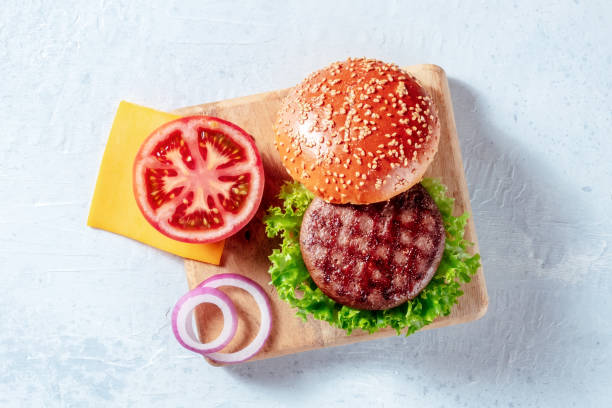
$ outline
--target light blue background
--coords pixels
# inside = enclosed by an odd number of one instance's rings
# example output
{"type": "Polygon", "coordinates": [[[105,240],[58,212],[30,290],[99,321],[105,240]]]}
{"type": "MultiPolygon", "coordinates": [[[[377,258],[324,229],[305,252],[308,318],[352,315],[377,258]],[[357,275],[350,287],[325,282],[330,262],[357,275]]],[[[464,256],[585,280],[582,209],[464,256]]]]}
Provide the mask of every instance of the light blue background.
{"type": "Polygon", "coordinates": [[[555,406],[612,407],[612,218],[612,88],[611,3],[606,1],[494,2],[452,1],[441,2],[359,1],[285,2],[127,1],[67,2],[6,0],[0,10],[0,407],[45,406],[219,406],[313,407],[322,406],[446,407],[467,406],[555,406]],[[187,288],[181,260],[125,238],[84,227],[96,176],[116,107],[124,99],[163,110],[292,86],[310,71],[348,56],[371,56],[405,65],[426,62],[440,64],[448,73],[490,298],[489,312],[481,321],[414,335],[319,351],[221,369],[210,367],[199,357],[181,348],[171,335],[169,310],[187,288]]]}

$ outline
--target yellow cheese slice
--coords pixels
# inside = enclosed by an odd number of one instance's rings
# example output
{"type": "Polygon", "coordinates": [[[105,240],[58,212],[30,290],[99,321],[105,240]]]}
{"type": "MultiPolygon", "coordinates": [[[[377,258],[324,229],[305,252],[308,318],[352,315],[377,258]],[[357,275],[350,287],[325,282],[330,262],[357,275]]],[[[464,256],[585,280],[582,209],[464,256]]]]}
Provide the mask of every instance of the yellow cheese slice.
{"type": "Polygon", "coordinates": [[[193,244],[180,242],[167,237],[159,232],[148,223],[137,206],[132,187],[132,172],[133,162],[141,144],[152,131],[165,123],[180,117],[122,101],[119,106],[106,147],[99,173],[87,223],[91,227],[98,228],[126,236],[146,244],[183,257],[218,265],[223,251],[224,242],[209,244],[193,244]]]}

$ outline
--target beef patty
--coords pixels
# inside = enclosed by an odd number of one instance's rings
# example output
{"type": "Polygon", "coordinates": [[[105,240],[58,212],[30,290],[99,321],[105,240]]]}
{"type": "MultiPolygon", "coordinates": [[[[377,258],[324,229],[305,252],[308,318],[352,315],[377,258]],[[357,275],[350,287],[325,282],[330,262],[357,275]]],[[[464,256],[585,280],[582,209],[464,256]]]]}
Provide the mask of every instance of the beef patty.
{"type": "Polygon", "coordinates": [[[318,198],[313,200],[304,215],[300,236],[300,246],[304,261],[316,285],[328,296],[338,303],[360,309],[377,310],[389,309],[414,298],[430,281],[438,267],[444,250],[445,232],[440,212],[425,188],[418,184],[409,190],[394,197],[389,201],[365,205],[340,205],[328,203],[318,198]]]}

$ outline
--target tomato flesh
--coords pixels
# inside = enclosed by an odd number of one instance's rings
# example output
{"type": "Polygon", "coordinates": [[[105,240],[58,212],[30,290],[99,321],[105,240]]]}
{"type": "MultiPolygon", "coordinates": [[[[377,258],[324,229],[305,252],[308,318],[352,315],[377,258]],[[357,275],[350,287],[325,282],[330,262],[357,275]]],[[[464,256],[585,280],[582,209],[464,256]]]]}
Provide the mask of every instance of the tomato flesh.
{"type": "Polygon", "coordinates": [[[222,239],[235,232],[250,220],[259,206],[263,189],[263,169],[260,157],[252,138],[237,126],[216,118],[201,116],[194,116],[176,120],[159,128],[143,143],[134,165],[134,189],[139,207],[151,224],[163,233],[173,238],[188,242],[210,242],[222,239]]]}

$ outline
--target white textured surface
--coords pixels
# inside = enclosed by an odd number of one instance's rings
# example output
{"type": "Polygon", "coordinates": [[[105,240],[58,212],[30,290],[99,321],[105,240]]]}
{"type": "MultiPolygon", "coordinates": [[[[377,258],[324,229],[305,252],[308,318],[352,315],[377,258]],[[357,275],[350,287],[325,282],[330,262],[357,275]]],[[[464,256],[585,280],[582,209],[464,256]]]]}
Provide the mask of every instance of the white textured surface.
{"type": "Polygon", "coordinates": [[[271,4],[188,1],[108,1],[77,3],[6,0],[0,8],[0,241],[0,406],[268,406],[399,406],[547,406],[612,407],[612,218],[612,88],[611,3],[604,1],[499,2],[387,2],[379,8],[372,2],[279,2],[271,4]],[[489,313],[479,322],[402,337],[219,369],[212,367],[174,342],[169,323],[169,309],[186,289],[182,260],[112,234],[84,227],[97,171],[117,104],[122,98],[163,110],[291,86],[312,70],[338,59],[364,55],[407,64],[430,62],[444,66],[449,77],[490,296],[489,313]]]}

